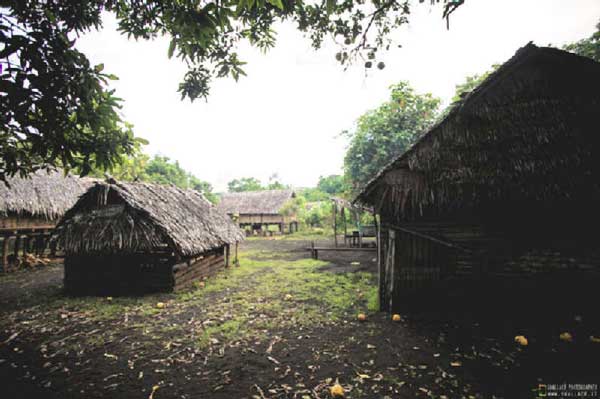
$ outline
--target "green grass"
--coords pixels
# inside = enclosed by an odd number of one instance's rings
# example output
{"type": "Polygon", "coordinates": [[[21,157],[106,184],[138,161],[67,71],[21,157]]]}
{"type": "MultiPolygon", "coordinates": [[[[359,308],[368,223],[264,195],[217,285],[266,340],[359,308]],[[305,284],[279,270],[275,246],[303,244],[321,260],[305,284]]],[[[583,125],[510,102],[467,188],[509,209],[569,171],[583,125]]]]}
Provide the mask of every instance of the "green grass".
{"type": "MultiPolygon", "coordinates": [[[[142,332],[148,337],[163,339],[174,334],[199,348],[204,348],[216,339],[221,343],[225,343],[248,339],[259,340],[278,330],[335,323],[343,319],[353,319],[357,312],[377,311],[377,290],[371,273],[333,273],[318,270],[329,263],[320,260],[306,259],[282,259],[286,254],[262,250],[240,251],[240,266],[229,268],[206,281],[205,286],[178,293],[153,295],[136,298],[116,298],[94,297],[72,298],[57,295],[36,310],[35,322],[40,329],[44,326],[59,330],[64,324],[108,321],[122,325],[125,315],[128,314],[128,327],[142,332]],[[193,324],[181,324],[180,314],[187,320],[192,313],[198,322],[193,324]],[[156,302],[166,302],[166,309],[157,309],[156,302]],[[62,318],[61,314],[69,314],[68,318],[62,318]]],[[[111,337],[96,336],[88,339],[89,346],[100,346],[111,337]]]]}
{"type": "Polygon", "coordinates": [[[222,342],[250,338],[260,338],[268,330],[291,328],[336,322],[345,318],[353,318],[356,312],[377,311],[377,291],[371,275],[367,273],[357,273],[337,274],[319,271],[327,262],[311,259],[289,260],[276,258],[281,255],[273,252],[252,250],[240,253],[240,266],[230,269],[207,281],[205,288],[179,294],[177,301],[187,302],[189,306],[210,306],[209,317],[219,318],[223,314],[231,315],[227,319],[211,325],[204,329],[199,340],[199,346],[207,345],[212,337],[222,342]]]}

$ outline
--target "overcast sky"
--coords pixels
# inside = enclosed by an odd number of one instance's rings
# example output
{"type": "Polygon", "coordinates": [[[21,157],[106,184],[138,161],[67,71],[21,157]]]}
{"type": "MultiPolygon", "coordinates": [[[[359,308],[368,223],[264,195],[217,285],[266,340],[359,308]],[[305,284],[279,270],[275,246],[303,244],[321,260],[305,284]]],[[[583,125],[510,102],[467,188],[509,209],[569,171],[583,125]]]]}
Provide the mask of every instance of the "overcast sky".
{"type": "Polygon", "coordinates": [[[241,177],[256,177],[266,182],[272,173],[278,173],[282,181],[297,187],[315,186],[319,176],[341,173],[346,142],[338,136],[343,129],[351,129],[355,120],[364,112],[375,107],[387,98],[389,85],[402,80],[408,80],[418,92],[429,92],[441,98],[446,105],[454,93],[455,85],[462,82],[466,76],[486,71],[492,64],[504,62],[520,47],[531,41],[538,45],[562,45],[591,35],[600,17],[600,0],[469,0],[452,15],[450,31],[440,17],[441,8],[422,4],[413,7],[409,25],[397,32],[394,37],[402,46],[384,54],[381,59],[387,65],[383,71],[371,71],[367,77],[360,64],[344,72],[334,58],[337,48],[331,43],[319,51],[312,50],[308,41],[290,25],[279,26],[278,46],[265,55],[247,47],[241,48],[241,58],[248,63],[245,76],[238,83],[229,78],[214,81],[209,101],[182,101],[176,90],[186,69],[181,60],[167,58],[168,38],[136,42],[118,34],[115,22],[110,15],[104,16],[104,30],[90,33],[79,40],[77,46],[95,63],[104,63],[106,72],[119,76],[120,80],[112,83],[117,95],[125,100],[123,111],[124,119],[134,124],[135,134],[151,141],[145,150],[151,154],[158,153],[179,161],[182,166],[200,178],[213,184],[217,190],[225,190],[227,181],[241,177]]]}

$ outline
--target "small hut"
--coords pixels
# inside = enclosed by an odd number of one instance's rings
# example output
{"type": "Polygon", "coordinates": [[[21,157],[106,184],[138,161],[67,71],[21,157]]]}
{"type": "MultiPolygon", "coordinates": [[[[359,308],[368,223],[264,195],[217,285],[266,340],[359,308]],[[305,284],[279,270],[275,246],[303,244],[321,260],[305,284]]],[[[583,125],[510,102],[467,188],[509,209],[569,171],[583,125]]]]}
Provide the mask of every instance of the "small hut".
{"type": "Polygon", "coordinates": [[[234,258],[237,258],[237,243],[243,239],[242,231],[235,226],[227,216],[219,211],[197,191],[180,189],[174,186],[142,183],[112,182],[95,183],[65,215],[57,227],[59,242],[66,252],[64,281],[67,292],[77,294],[135,294],[160,291],[172,291],[187,287],[229,265],[232,257],[230,249],[234,245],[234,258]]]}
{"type": "Polygon", "coordinates": [[[282,210],[285,204],[296,197],[294,190],[265,190],[263,191],[236,192],[222,194],[219,204],[217,205],[220,210],[234,218],[239,226],[244,229],[249,227],[253,231],[267,231],[269,226],[276,225],[281,233],[288,232],[293,232],[298,230],[298,224],[296,214],[286,215],[282,215],[282,210]]]}
{"type": "MultiPolygon", "coordinates": [[[[373,206],[380,218],[379,247],[380,302],[382,310],[395,310],[419,294],[444,293],[448,282],[469,279],[480,282],[493,277],[523,280],[523,276],[536,278],[549,273],[566,273],[570,277],[579,272],[600,270],[600,257],[596,231],[600,221],[600,141],[598,122],[600,107],[600,63],[553,48],[541,48],[529,43],[462,99],[410,149],[381,170],[356,198],[358,202],[373,206]]],[[[561,296],[578,290],[563,284],[561,296]]]]}
{"type": "Polygon", "coordinates": [[[7,265],[9,258],[19,258],[21,251],[23,255],[33,252],[39,254],[43,253],[49,245],[52,230],[60,218],[93,183],[92,179],[74,177],[61,171],[44,171],[40,170],[25,178],[16,176],[8,179],[6,183],[0,182],[0,238],[2,242],[2,265],[7,265]]]}

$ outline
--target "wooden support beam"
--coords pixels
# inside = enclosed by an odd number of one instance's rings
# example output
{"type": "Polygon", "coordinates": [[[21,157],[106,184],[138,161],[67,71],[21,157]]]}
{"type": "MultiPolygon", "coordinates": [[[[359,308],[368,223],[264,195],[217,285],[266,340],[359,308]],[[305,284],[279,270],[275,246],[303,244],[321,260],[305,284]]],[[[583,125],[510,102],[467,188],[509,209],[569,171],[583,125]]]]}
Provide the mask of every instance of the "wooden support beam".
{"type": "Polygon", "coordinates": [[[343,206],[341,210],[341,215],[343,223],[344,239],[344,246],[347,246],[347,225],[345,213],[345,209],[343,206]]]}
{"type": "Polygon", "coordinates": [[[337,230],[337,202],[334,201],[333,204],[332,208],[333,214],[333,223],[334,235],[334,239],[335,247],[338,247],[337,230]]]}
{"type": "Polygon", "coordinates": [[[225,246],[225,267],[229,267],[230,265],[230,246],[229,244],[225,246]]]}
{"type": "Polygon", "coordinates": [[[235,256],[234,263],[236,266],[240,266],[239,262],[238,253],[238,244],[236,241],[235,246],[235,256]]]}
{"type": "Polygon", "coordinates": [[[29,248],[31,240],[30,236],[28,235],[26,235],[23,244],[23,257],[24,257],[30,252],[29,248]]]}
{"type": "Polygon", "coordinates": [[[14,253],[15,259],[18,259],[19,257],[19,250],[21,242],[21,238],[20,235],[17,235],[15,241],[14,249],[14,253]]]}
{"type": "Polygon", "coordinates": [[[55,239],[50,238],[50,244],[49,242],[50,251],[50,255],[51,257],[55,257],[56,256],[57,246],[57,240],[55,239]]]}
{"type": "Polygon", "coordinates": [[[8,259],[9,253],[8,255],[9,247],[9,241],[10,237],[8,236],[4,236],[3,239],[3,243],[2,248],[3,246],[2,256],[2,260],[3,270],[6,271],[8,264],[8,259]]]}

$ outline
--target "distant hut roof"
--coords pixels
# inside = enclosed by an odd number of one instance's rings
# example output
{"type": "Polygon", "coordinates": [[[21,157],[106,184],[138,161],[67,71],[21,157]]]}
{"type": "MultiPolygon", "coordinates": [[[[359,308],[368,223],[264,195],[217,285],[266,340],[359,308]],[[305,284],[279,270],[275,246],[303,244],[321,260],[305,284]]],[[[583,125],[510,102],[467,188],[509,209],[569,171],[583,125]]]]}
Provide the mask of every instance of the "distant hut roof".
{"type": "Polygon", "coordinates": [[[262,191],[240,192],[222,194],[218,207],[222,211],[229,214],[279,214],[282,207],[288,200],[295,197],[295,192],[292,190],[266,190],[262,191]]]}
{"type": "Polygon", "coordinates": [[[7,179],[8,186],[0,181],[0,216],[5,216],[9,214],[27,215],[37,217],[41,217],[51,220],[61,217],[93,183],[93,179],[76,177],[69,174],[65,175],[62,171],[47,171],[39,170],[25,178],[15,176],[7,179]]]}
{"type": "Polygon", "coordinates": [[[221,212],[198,192],[190,189],[183,189],[170,185],[163,185],[144,183],[98,182],[84,194],[71,210],[66,213],[58,226],[59,238],[67,253],[112,253],[149,251],[166,244],[176,253],[182,256],[193,256],[224,245],[242,241],[244,236],[241,230],[233,224],[229,217],[221,212]]]}
{"type": "Polygon", "coordinates": [[[405,217],[415,217],[426,209],[441,210],[485,200],[538,200],[544,198],[567,198],[574,193],[584,194],[580,187],[586,187],[585,194],[599,193],[598,178],[600,169],[596,150],[600,148],[597,130],[597,114],[600,107],[600,64],[590,59],[553,48],[538,47],[530,43],[517,51],[515,55],[489,76],[476,88],[451,107],[448,113],[408,150],[384,167],[364,188],[354,201],[374,205],[377,209],[391,201],[400,204],[398,211],[405,217]]]}

